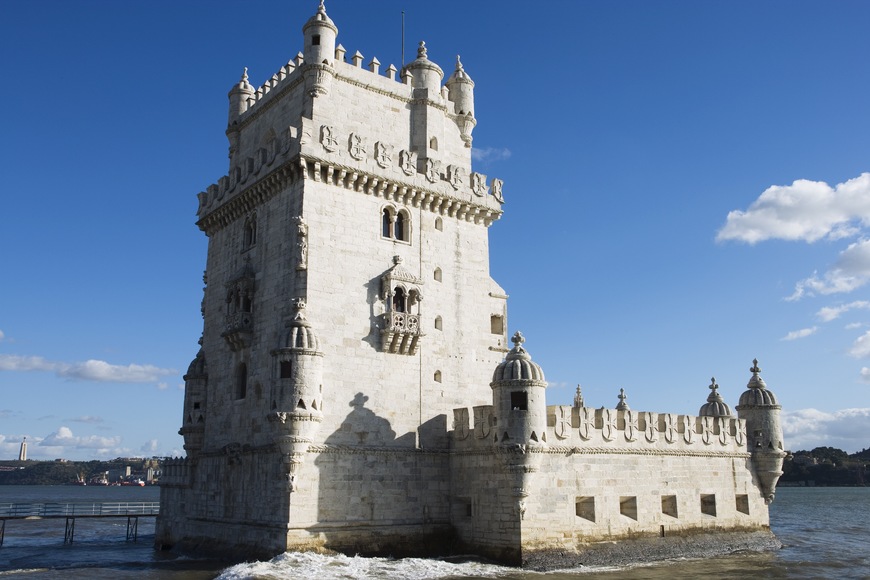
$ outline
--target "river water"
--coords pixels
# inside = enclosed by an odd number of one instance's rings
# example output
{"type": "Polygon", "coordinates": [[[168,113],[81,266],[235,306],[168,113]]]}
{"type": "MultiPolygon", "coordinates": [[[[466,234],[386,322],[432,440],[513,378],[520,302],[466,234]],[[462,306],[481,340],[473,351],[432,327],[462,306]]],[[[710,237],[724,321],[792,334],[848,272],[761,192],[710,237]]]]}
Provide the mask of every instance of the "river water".
{"type": "MultiPolygon", "coordinates": [[[[152,550],[154,525],[152,517],[140,519],[138,542],[126,542],[126,519],[77,520],[73,545],[63,545],[64,520],[7,521],[4,546],[0,547],[0,579],[95,579],[200,580],[216,578],[231,580],[246,578],[273,579],[352,580],[370,578],[388,578],[392,580],[454,580],[478,578],[495,578],[503,580],[592,580],[596,579],[669,580],[676,578],[723,578],[870,579],[870,488],[781,488],[771,508],[771,527],[785,547],[774,553],[742,554],[699,560],[679,560],[634,567],[573,569],[543,573],[528,572],[480,563],[454,563],[425,559],[396,560],[307,554],[285,554],[267,562],[254,562],[229,567],[213,560],[185,558],[152,550]]],[[[160,489],[152,487],[0,486],[0,503],[158,501],[160,489]]]]}

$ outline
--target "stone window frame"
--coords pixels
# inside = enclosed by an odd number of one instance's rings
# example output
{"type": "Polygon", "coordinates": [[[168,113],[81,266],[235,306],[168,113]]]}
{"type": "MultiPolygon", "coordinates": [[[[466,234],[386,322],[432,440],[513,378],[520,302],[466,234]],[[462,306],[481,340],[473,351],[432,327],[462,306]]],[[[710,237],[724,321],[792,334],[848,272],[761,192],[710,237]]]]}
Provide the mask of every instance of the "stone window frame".
{"type": "Polygon", "coordinates": [[[393,205],[389,204],[381,207],[380,214],[380,238],[389,240],[400,243],[411,244],[412,235],[412,221],[410,212],[404,208],[398,208],[393,205]]]}

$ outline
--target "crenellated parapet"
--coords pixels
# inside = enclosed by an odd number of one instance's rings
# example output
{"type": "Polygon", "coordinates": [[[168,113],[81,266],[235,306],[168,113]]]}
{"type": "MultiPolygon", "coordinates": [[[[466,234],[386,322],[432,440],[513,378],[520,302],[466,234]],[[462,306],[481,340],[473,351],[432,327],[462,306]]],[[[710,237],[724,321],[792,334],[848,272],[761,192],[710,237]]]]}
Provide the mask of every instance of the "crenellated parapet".
{"type": "Polygon", "coordinates": [[[187,458],[173,458],[163,460],[161,470],[160,483],[161,487],[189,487],[191,478],[191,461],[187,458]]]}
{"type": "MultiPolygon", "coordinates": [[[[732,417],[710,417],[619,409],[564,406],[547,406],[545,437],[549,447],[565,450],[571,448],[644,454],[697,453],[706,454],[710,453],[747,454],[746,420],[732,417]]],[[[472,416],[467,408],[454,409],[452,437],[457,451],[491,448],[494,429],[491,406],[475,407],[472,416]],[[473,415],[473,425],[468,422],[473,415]]]]}

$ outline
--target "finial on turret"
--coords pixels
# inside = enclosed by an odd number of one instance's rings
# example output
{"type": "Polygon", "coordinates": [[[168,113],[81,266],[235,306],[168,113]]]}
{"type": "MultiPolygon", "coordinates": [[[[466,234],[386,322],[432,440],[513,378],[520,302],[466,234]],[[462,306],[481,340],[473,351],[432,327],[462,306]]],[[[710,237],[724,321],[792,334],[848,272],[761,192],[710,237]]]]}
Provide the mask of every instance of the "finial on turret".
{"type": "Polygon", "coordinates": [[[524,337],[520,331],[516,331],[511,340],[514,343],[515,347],[521,347],[521,345],[525,342],[525,338],[524,337]]]}
{"type": "Polygon", "coordinates": [[[711,383],[708,388],[715,393],[719,386],[716,382],[716,381],[715,377],[711,377],[711,383]]]}
{"type": "Polygon", "coordinates": [[[457,55],[456,62],[456,71],[461,71],[463,70],[463,66],[460,59],[460,55],[457,55]]]}
{"type": "Polygon", "coordinates": [[[243,73],[241,77],[241,82],[243,83],[247,83],[248,81],[248,67],[244,67],[243,73]]]}
{"type": "Polygon", "coordinates": [[[754,360],[753,358],[753,367],[749,369],[753,374],[754,375],[758,375],[758,373],[760,373],[762,369],[758,366],[758,361],[756,357],[754,360]]]}
{"type": "Polygon", "coordinates": [[[418,58],[427,58],[427,50],[425,44],[425,42],[421,40],[418,47],[417,54],[418,58]]]}
{"type": "Polygon", "coordinates": [[[576,408],[580,408],[585,407],[580,384],[578,384],[575,393],[573,406],[576,408]]]}
{"type": "Polygon", "coordinates": [[[629,410],[630,408],[626,402],[627,396],[623,388],[620,388],[620,393],[618,397],[620,401],[619,402],[616,407],[617,410],[629,410]]]}

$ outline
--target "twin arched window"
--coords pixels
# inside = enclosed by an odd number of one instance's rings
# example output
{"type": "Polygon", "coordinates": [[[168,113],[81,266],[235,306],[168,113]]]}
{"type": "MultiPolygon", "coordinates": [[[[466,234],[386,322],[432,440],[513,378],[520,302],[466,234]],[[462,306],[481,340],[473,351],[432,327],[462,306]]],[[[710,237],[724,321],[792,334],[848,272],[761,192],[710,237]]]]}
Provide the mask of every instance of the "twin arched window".
{"type": "Polygon", "coordinates": [[[382,229],[381,234],[383,238],[392,239],[405,242],[410,242],[410,214],[404,209],[397,210],[391,206],[386,206],[382,212],[382,229]]]}
{"type": "Polygon", "coordinates": [[[402,286],[397,286],[393,292],[392,299],[391,308],[393,312],[415,314],[419,314],[419,308],[420,296],[417,290],[413,289],[407,292],[402,286]]]}

